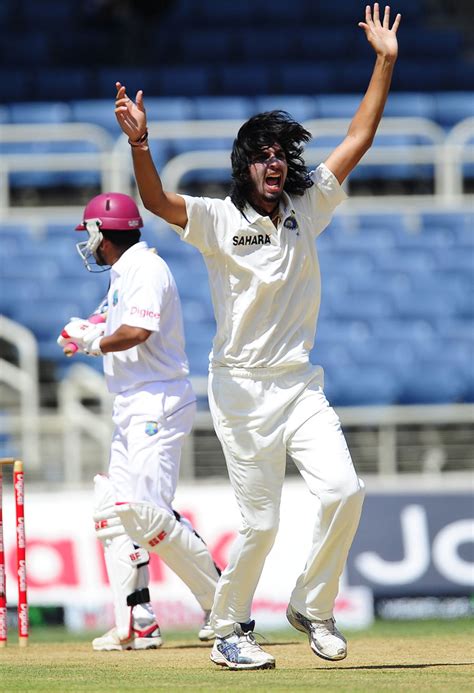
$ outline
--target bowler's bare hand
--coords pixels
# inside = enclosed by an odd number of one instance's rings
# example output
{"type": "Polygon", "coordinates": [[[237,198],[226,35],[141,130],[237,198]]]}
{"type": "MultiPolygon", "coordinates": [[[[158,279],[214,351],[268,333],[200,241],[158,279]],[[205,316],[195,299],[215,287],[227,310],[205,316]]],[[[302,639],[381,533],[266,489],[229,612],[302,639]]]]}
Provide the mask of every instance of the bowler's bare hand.
{"type": "Polygon", "coordinates": [[[115,103],[115,114],[120,127],[130,140],[135,141],[144,135],[147,129],[147,122],[143,99],[143,91],[139,90],[136,95],[135,101],[129,98],[126,92],[126,87],[119,82],[115,82],[117,91],[115,103]]]}
{"type": "Polygon", "coordinates": [[[398,53],[398,43],[396,35],[401,19],[401,15],[397,14],[390,29],[390,7],[386,5],[382,22],[380,18],[379,3],[374,3],[373,12],[368,4],[365,10],[365,22],[361,22],[357,25],[364,29],[367,39],[378,55],[392,61],[396,60],[398,53]]]}

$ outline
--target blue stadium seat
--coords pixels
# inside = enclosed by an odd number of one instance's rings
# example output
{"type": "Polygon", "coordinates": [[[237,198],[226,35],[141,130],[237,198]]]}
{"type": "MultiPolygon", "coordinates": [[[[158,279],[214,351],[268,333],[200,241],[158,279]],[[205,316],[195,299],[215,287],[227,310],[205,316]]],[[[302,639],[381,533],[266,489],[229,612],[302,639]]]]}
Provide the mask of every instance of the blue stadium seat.
{"type": "Polygon", "coordinates": [[[403,228],[396,232],[395,241],[397,249],[418,250],[440,250],[452,248],[456,243],[456,237],[454,229],[432,226],[429,230],[421,228],[414,231],[409,231],[403,228]]]}
{"type": "Polygon", "coordinates": [[[474,275],[474,244],[469,245],[459,245],[447,248],[435,248],[434,255],[438,271],[447,272],[458,272],[471,277],[471,282],[474,275]]]}
{"type": "Polygon", "coordinates": [[[12,0],[4,0],[0,5],[0,27],[6,27],[8,26],[12,16],[13,16],[14,8],[18,4],[12,0]]]}
{"type": "Polygon", "coordinates": [[[50,124],[67,123],[71,118],[71,114],[69,106],[63,102],[28,102],[26,103],[13,103],[9,106],[10,122],[16,124],[32,124],[39,123],[50,124]]]}
{"type": "Polygon", "coordinates": [[[201,65],[195,65],[191,66],[162,67],[157,72],[156,77],[154,94],[161,94],[171,96],[200,96],[208,94],[212,91],[211,68],[201,65]]]}
{"type": "Polygon", "coordinates": [[[277,60],[283,60],[290,61],[299,53],[297,46],[301,46],[299,32],[290,33],[284,24],[279,27],[267,26],[264,25],[257,28],[253,27],[240,29],[238,43],[241,53],[241,60],[251,63],[263,62],[268,65],[277,60]]]}
{"type": "Polygon", "coordinates": [[[32,64],[32,56],[34,56],[34,65],[45,65],[49,64],[51,57],[51,50],[49,37],[46,33],[37,31],[13,31],[3,32],[0,47],[1,62],[3,66],[10,66],[14,68],[23,67],[30,67],[32,64]]]}
{"type": "MultiPolygon", "coordinates": [[[[373,69],[373,61],[371,55],[365,45],[363,54],[360,49],[355,51],[356,55],[351,61],[350,65],[350,69],[347,69],[347,61],[342,61],[337,64],[334,61],[333,74],[331,81],[331,87],[326,91],[333,92],[338,92],[342,94],[355,93],[359,95],[360,100],[367,87],[371,77],[373,69]],[[361,57],[356,57],[358,52],[361,57]]],[[[362,36],[355,35],[354,40],[356,44],[365,40],[362,36]]]]}
{"type": "Polygon", "coordinates": [[[448,129],[468,117],[474,117],[474,93],[469,91],[463,92],[439,92],[434,94],[434,111],[436,121],[444,127],[448,129]]]}
{"type": "Polygon", "coordinates": [[[434,227],[439,228],[443,228],[455,231],[459,240],[466,244],[474,239],[474,213],[466,211],[454,212],[456,211],[442,212],[438,211],[432,212],[424,212],[420,213],[420,219],[422,227],[428,231],[434,227]]]}
{"type": "Polygon", "coordinates": [[[194,97],[192,104],[192,114],[193,118],[206,120],[221,119],[247,120],[255,111],[252,99],[245,97],[232,96],[224,97],[215,97],[210,96],[206,97],[194,97]]]}
{"type": "Polygon", "coordinates": [[[165,165],[173,155],[171,144],[167,139],[155,139],[154,137],[150,137],[149,142],[150,151],[152,155],[157,170],[161,172],[165,165]]]}
{"type": "Polygon", "coordinates": [[[394,235],[390,229],[383,226],[364,226],[362,223],[359,227],[348,229],[341,226],[332,227],[326,230],[324,234],[331,235],[335,249],[361,251],[372,251],[378,249],[388,249],[393,248],[395,244],[394,235]]]}
{"type": "Polygon", "coordinates": [[[395,313],[400,317],[413,320],[420,319],[432,320],[433,321],[442,317],[455,316],[457,312],[457,308],[451,297],[442,292],[442,284],[436,294],[413,291],[408,291],[394,295],[393,298],[395,313]]]}
{"type": "Polygon", "coordinates": [[[293,3],[286,0],[260,0],[255,5],[256,15],[257,21],[261,22],[265,25],[271,16],[272,23],[273,21],[276,27],[285,26],[299,25],[303,23],[305,18],[306,6],[305,0],[293,0],[293,3]]]}
{"type": "Polygon", "coordinates": [[[310,361],[315,364],[320,365],[324,368],[325,372],[330,373],[336,369],[340,369],[353,364],[352,353],[352,346],[343,343],[337,340],[330,339],[318,338],[310,354],[310,361]]]}
{"type": "Polygon", "coordinates": [[[196,321],[184,320],[186,347],[186,352],[188,356],[190,367],[190,372],[192,376],[201,375],[207,375],[209,364],[209,356],[212,346],[212,341],[215,334],[215,323],[213,319],[207,319],[204,317],[200,320],[196,321]]]}
{"type": "Polygon", "coordinates": [[[441,54],[444,60],[454,59],[462,53],[463,49],[463,39],[461,31],[451,28],[444,27],[439,29],[416,26],[404,26],[398,35],[400,54],[410,59],[422,60],[426,58],[432,58],[437,59],[441,54]]]}
{"type": "Polygon", "coordinates": [[[21,5],[21,14],[23,23],[30,28],[36,30],[47,30],[53,27],[61,27],[62,31],[72,30],[74,24],[78,19],[79,15],[80,5],[72,0],[63,0],[58,3],[57,0],[42,0],[40,4],[35,0],[22,0],[21,5]]]}
{"type": "Polygon", "coordinates": [[[296,55],[299,60],[311,60],[326,61],[335,60],[339,62],[342,58],[350,56],[353,57],[354,41],[354,32],[351,28],[347,29],[339,26],[335,29],[313,25],[301,27],[301,29],[294,31],[293,42],[287,30],[287,43],[292,52],[288,57],[292,60],[296,55]]]}
{"type": "Polygon", "coordinates": [[[396,376],[387,368],[371,366],[359,366],[355,365],[331,372],[331,377],[325,377],[325,391],[329,401],[336,406],[353,406],[388,405],[396,403],[400,395],[400,385],[396,376]]]}
{"type": "Polygon", "coordinates": [[[474,375],[474,335],[466,338],[458,334],[448,337],[444,336],[437,336],[436,338],[417,345],[416,352],[418,358],[424,361],[430,361],[435,362],[437,359],[443,368],[445,365],[457,369],[465,378],[469,374],[474,375]]]}
{"type": "Polygon", "coordinates": [[[389,294],[380,289],[376,292],[359,290],[354,289],[344,294],[339,296],[333,302],[331,306],[331,312],[334,317],[338,319],[358,319],[369,323],[374,319],[389,317],[394,314],[394,310],[392,300],[389,294]]]}
{"type": "Polygon", "coordinates": [[[223,2],[216,4],[215,0],[200,0],[198,6],[199,16],[206,26],[218,25],[223,26],[234,26],[237,24],[251,24],[253,20],[257,18],[257,4],[252,0],[241,0],[237,3],[229,2],[223,2]]]}
{"type": "Polygon", "coordinates": [[[176,156],[183,153],[201,151],[221,151],[225,153],[228,164],[222,168],[197,168],[186,173],[181,179],[181,185],[187,185],[197,182],[204,182],[208,183],[212,182],[229,184],[231,179],[231,172],[230,155],[232,144],[232,138],[213,138],[209,139],[193,138],[183,138],[169,141],[170,151],[170,156],[176,156]]]}
{"type": "Polygon", "coordinates": [[[436,323],[436,331],[441,340],[461,340],[472,344],[473,356],[474,358],[474,323],[470,320],[455,318],[451,318],[441,317],[436,323]]]}
{"type": "Polygon", "coordinates": [[[35,279],[43,281],[50,281],[59,274],[58,263],[53,258],[45,259],[39,264],[34,255],[30,255],[22,254],[21,257],[17,256],[12,258],[2,266],[2,277],[8,281],[20,281],[34,277],[35,279]]]}
{"type": "MultiPolygon", "coordinates": [[[[91,168],[91,170],[68,170],[70,165],[66,159],[64,171],[58,170],[53,171],[43,170],[37,170],[13,172],[10,177],[11,186],[15,188],[28,187],[45,188],[64,185],[79,186],[88,185],[95,186],[100,183],[100,174],[97,168],[91,168]]],[[[77,153],[82,154],[86,152],[97,153],[97,147],[90,141],[73,140],[69,141],[48,141],[12,143],[1,146],[0,153],[15,153],[27,155],[31,157],[55,153],[68,154],[77,153]]]]}
{"type": "Polygon", "coordinates": [[[8,94],[8,102],[19,101],[26,101],[30,100],[34,91],[34,77],[31,68],[11,68],[0,68],[0,81],[3,87],[4,94],[8,94]]]}
{"type": "Polygon", "coordinates": [[[429,249],[407,249],[395,248],[387,251],[377,250],[373,255],[374,262],[378,271],[389,271],[391,272],[402,271],[410,273],[425,273],[434,271],[436,264],[433,251],[429,249]]]}
{"type": "Polygon", "coordinates": [[[429,119],[435,119],[434,99],[432,94],[415,93],[405,92],[390,92],[384,111],[384,117],[421,117],[429,119]]]}
{"type": "Polygon", "coordinates": [[[146,103],[147,117],[150,122],[155,120],[158,121],[168,120],[172,121],[189,120],[194,118],[194,100],[184,97],[149,97],[145,95],[146,103]]]}
{"type": "Polygon", "coordinates": [[[255,64],[251,62],[245,63],[218,65],[215,69],[214,75],[217,83],[216,89],[219,93],[238,96],[243,94],[251,96],[272,93],[274,90],[275,81],[274,72],[272,65],[255,64]]]}
{"type": "MultiPolygon", "coordinates": [[[[455,315],[466,318],[472,315],[474,318],[474,272],[470,275],[459,272],[446,272],[442,274],[438,273],[431,275],[421,275],[413,276],[411,280],[412,289],[417,295],[431,297],[434,303],[446,301],[451,307],[455,315]]],[[[447,316],[453,313],[448,311],[447,316]]]]}
{"type": "Polygon", "coordinates": [[[267,95],[265,96],[256,96],[254,103],[254,113],[264,112],[274,110],[283,110],[289,113],[296,121],[301,122],[317,117],[318,113],[317,108],[317,100],[313,97],[307,96],[267,95]]]}
{"type": "Polygon", "coordinates": [[[96,91],[95,74],[93,70],[80,68],[48,67],[34,69],[33,83],[34,87],[30,96],[43,100],[63,100],[67,101],[73,95],[79,99],[90,98],[96,91]]]}
{"type": "Polygon", "coordinates": [[[453,59],[440,62],[427,58],[424,60],[418,60],[414,59],[408,60],[400,61],[394,73],[393,82],[393,89],[403,91],[411,91],[432,92],[440,89],[444,89],[448,90],[453,88],[457,81],[458,63],[453,59]]]}
{"type": "Polygon", "coordinates": [[[232,137],[198,138],[177,138],[169,141],[170,149],[173,155],[195,151],[221,151],[228,152],[230,158],[230,155],[233,139],[232,137]]]}
{"type": "Polygon", "coordinates": [[[370,253],[361,251],[357,252],[350,249],[346,251],[333,248],[327,251],[323,246],[324,235],[318,241],[318,251],[321,273],[324,281],[325,277],[330,275],[343,273],[353,278],[366,275],[374,270],[374,261],[370,253]]]}
{"type": "MultiPolygon", "coordinates": [[[[347,275],[347,292],[357,291],[377,293],[382,290],[386,295],[392,297],[401,292],[411,290],[412,286],[412,279],[411,275],[402,271],[396,271],[392,272],[372,272],[368,274],[347,275]]],[[[327,290],[328,277],[324,279],[323,292],[327,290]]],[[[339,293],[344,290],[344,283],[339,288],[339,293]]]]}
{"type": "Polygon", "coordinates": [[[320,96],[316,95],[316,99],[318,114],[319,118],[342,118],[351,119],[354,115],[361,102],[361,95],[349,94],[325,94],[320,96]]]}
{"type": "Polygon", "coordinates": [[[462,373],[456,366],[444,364],[441,356],[433,360],[416,359],[410,368],[405,372],[405,378],[399,400],[400,404],[438,404],[462,401],[466,389],[462,373]]]}
{"type": "MultiPolygon", "coordinates": [[[[349,2],[340,2],[337,8],[338,25],[342,26],[347,25],[357,28],[357,22],[364,20],[364,11],[363,7],[357,3],[349,2]]],[[[334,19],[334,5],[310,1],[306,3],[305,11],[308,20],[315,20],[319,25],[324,26],[331,23],[334,19]]]]}
{"type": "Polygon", "coordinates": [[[279,89],[283,94],[308,95],[312,94],[316,95],[330,91],[336,77],[335,68],[318,65],[308,61],[309,62],[294,62],[287,64],[279,64],[276,68],[276,81],[279,89]]]}
{"type": "Polygon", "coordinates": [[[44,304],[42,300],[32,299],[26,304],[22,304],[17,311],[15,319],[22,324],[29,328],[39,340],[49,340],[53,337],[56,339],[64,325],[69,321],[70,317],[80,315],[80,311],[81,307],[79,303],[74,301],[67,302],[62,300],[51,301],[48,306],[48,311],[44,310],[44,304]]]}
{"type": "Polygon", "coordinates": [[[120,129],[115,116],[113,99],[74,100],[69,103],[72,122],[87,123],[97,125],[103,128],[107,131],[114,137],[118,137],[121,133],[120,129]]]}
{"type": "Polygon", "coordinates": [[[403,340],[412,345],[422,344],[435,337],[435,321],[431,322],[424,316],[421,318],[404,318],[397,316],[398,317],[376,319],[371,322],[370,329],[374,339],[396,341],[403,340]]]}
{"type": "MultiPolygon", "coordinates": [[[[370,179],[375,180],[380,179],[411,180],[432,179],[434,170],[433,165],[423,164],[400,163],[374,164],[367,164],[363,159],[349,176],[353,180],[365,180],[370,179]]],[[[420,137],[413,135],[387,135],[378,133],[375,138],[372,147],[373,150],[378,149],[383,149],[384,147],[397,148],[406,152],[407,162],[410,158],[410,152],[413,146],[420,144],[420,137]]]]}
{"type": "Polygon", "coordinates": [[[16,319],[19,306],[23,304],[28,303],[37,295],[38,285],[38,281],[30,277],[24,277],[20,280],[15,280],[14,278],[6,276],[3,271],[3,258],[2,260],[2,271],[0,275],[0,313],[12,319],[16,319]]]}
{"type": "Polygon", "coordinates": [[[366,322],[351,318],[343,321],[332,318],[328,318],[319,320],[315,343],[315,347],[317,350],[318,340],[329,341],[340,344],[350,346],[355,342],[365,341],[370,335],[370,328],[366,322]]]}
{"type": "MultiPolygon", "coordinates": [[[[117,40],[116,35],[108,27],[102,28],[93,26],[88,21],[86,26],[75,25],[74,30],[61,32],[55,31],[51,43],[51,60],[49,64],[67,67],[74,67],[78,62],[78,56],[80,56],[80,66],[87,68],[92,68],[96,71],[98,66],[110,63],[110,56],[116,52],[117,40]],[[93,46],[93,50],[86,50],[85,46],[93,46]]],[[[113,94],[113,83],[111,92],[110,87],[103,93],[104,98],[113,94]]],[[[69,98],[74,99],[78,96],[71,92],[69,98]]],[[[96,94],[89,94],[89,99],[96,94]]]]}
{"type": "MultiPolygon", "coordinates": [[[[99,68],[96,72],[96,80],[97,96],[101,99],[109,99],[109,106],[113,109],[113,102],[116,93],[115,84],[118,81],[125,85],[130,98],[134,98],[138,90],[143,89],[146,107],[150,97],[156,97],[161,94],[171,93],[161,89],[158,78],[159,71],[155,68],[137,67],[134,68],[117,65],[116,67],[105,67],[99,68]]],[[[87,95],[79,94],[79,98],[85,98],[89,99],[95,97],[95,93],[88,93],[87,95]]],[[[68,98],[76,98],[73,94],[68,98]]]]}
{"type": "Polygon", "coordinates": [[[179,42],[179,51],[181,60],[189,64],[196,62],[208,62],[221,61],[225,62],[234,59],[237,48],[235,30],[229,26],[227,29],[214,30],[197,28],[191,32],[183,32],[179,42]]]}
{"type": "Polygon", "coordinates": [[[372,366],[384,368],[390,371],[390,373],[398,378],[404,377],[405,370],[412,365],[416,357],[416,346],[400,336],[400,338],[396,339],[377,338],[371,337],[364,341],[358,342],[352,345],[351,350],[351,354],[355,364],[363,366],[372,366]]]}

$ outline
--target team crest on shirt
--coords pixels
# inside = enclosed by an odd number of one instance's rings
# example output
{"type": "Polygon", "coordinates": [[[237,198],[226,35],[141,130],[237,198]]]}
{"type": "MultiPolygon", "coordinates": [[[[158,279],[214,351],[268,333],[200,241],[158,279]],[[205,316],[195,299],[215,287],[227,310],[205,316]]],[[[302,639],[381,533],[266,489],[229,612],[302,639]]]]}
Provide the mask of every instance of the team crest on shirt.
{"type": "Polygon", "coordinates": [[[155,435],[158,431],[158,422],[154,421],[147,421],[145,424],[145,431],[146,435],[151,436],[155,435]]]}
{"type": "Polygon", "coordinates": [[[285,219],[284,224],[283,224],[285,228],[292,230],[298,229],[298,223],[296,219],[293,215],[291,215],[285,219]]]}
{"type": "Polygon", "coordinates": [[[115,306],[118,304],[118,290],[115,290],[113,294],[112,301],[112,305],[115,306]]]}

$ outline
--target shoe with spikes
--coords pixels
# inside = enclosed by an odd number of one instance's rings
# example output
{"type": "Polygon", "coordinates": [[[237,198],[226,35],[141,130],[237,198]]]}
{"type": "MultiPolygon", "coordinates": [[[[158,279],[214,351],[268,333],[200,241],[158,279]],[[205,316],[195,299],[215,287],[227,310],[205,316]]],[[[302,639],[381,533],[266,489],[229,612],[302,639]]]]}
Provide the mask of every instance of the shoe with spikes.
{"type": "Polygon", "coordinates": [[[311,621],[304,616],[289,605],[286,613],[289,623],[296,629],[307,634],[312,651],[321,658],[332,661],[344,659],[347,655],[347,643],[345,638],[336,627],[334,618],[311,621]]]}
{"type": "Polygon", "coordinates": [[[209,641],[215,639],[215,634],[210,622],[211,611],[204,611],[204,620],[200,629],[198,635],[199,640],[204,641],[209,641]]]}
{"type": "Polygon", "coordinates": [[[216,637],[210,657],[215,664],[234,670],[275,669],[275,658],[271,655],[263,650],[256,641],[253,632],[255,625],[255,620],[247,624],[235,624],[233,633],[226,637],[216,637]]]}
{"type": "Polygon", "coordinates": [[[140,628],[133,627],[129,638],[121,640],[115,627],[110,630],[102,636],[95,638],[92,642],[92,646],[95,651],[111,651],[156,649],[162,645],[162,641],[160,629],[157,623],[154,622],[144,628],[140,628]]]}

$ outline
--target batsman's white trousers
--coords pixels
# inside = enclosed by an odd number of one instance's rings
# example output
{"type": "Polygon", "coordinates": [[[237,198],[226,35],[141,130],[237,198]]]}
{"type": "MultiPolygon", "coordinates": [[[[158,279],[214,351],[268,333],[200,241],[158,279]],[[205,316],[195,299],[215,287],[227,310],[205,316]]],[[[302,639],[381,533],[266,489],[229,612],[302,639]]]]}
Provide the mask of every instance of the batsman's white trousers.
{"type": "Polygon", "coordinates": [[[314,517],[301,517],[301,523],[314,522],[313,541],[304,570],[298,578],[290,599],[291,606],[311,620],[331,618],[340,578],[359,521],[363,500],[363,483],[356,475],[337,415],[327,402],[323,390],[323,372],[320,367],[304,365],[291,369],[258,369],[258,377],[254,372],[235,369],[214,368],[209,379],[209,401],[216,432],[222,445],[231,482],[242,517],[242,525],[237,538],[231,549],[229,563],[219,580],[212,612],[213,628],[219,636],[228,636],[236,622],[244,623],[250,619],[252,600],[268,553],[273,545],[279,524],[280,503],[286,463],[286,452],[290,455],[315,498],[314,517]]]}
{"type": "Polygon", "coordinates": [[[178,480],[181,452],[186,435],[191,431],[195,413],[195,397],[190,382],[184,378],[180,380],[155,382],[117,395],[114,400],[113,419],[115,426],[111,447],[109,477],[114,489],[117,502],[145,502],[152,503],[172,513],[172,505],[178,480]]]}

